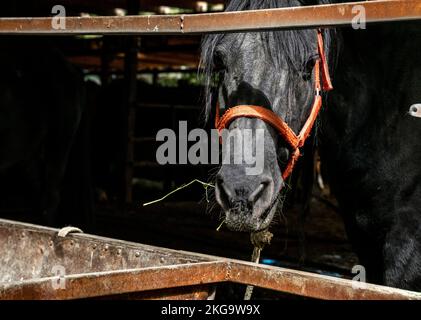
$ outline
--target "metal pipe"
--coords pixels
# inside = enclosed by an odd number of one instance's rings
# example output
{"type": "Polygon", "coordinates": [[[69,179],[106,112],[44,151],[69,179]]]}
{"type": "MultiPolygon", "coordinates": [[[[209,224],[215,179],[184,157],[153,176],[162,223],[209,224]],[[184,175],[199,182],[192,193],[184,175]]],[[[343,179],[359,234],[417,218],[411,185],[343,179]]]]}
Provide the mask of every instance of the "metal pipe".
{"type": "Polygon", "coordinates": [[[112,17],[66,17],[66,29],[56,29],[52,28],[54,18],[0,18],[0,35],[61,35],[110,34],[117,35],[132,34],[145,35],[198,34],[232,32],[258,31],[303,28],[350,26],[354,21],[357,13],[356,8],[360,6],[364,7],[366,14],[365,23],[370,23],[417,20],[421,19],[421,0],[381,0],[377,1],[366,1],[347,3],[261,10],[232,12],[180,15],[164,15],[112,17]]]}

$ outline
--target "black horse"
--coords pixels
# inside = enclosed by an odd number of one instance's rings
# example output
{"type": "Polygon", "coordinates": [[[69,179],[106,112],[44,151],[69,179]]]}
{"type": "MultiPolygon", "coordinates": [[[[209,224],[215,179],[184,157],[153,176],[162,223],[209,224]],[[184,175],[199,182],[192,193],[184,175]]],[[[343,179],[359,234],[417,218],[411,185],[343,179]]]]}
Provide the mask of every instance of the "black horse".
{"type": "Polygon", "coordinates": [[[344,41],[335,75],[335,91],[330,95],[328,109],[323,113],[320,134],[323,163],[332,188],[340,204],[348,234],[362,263],[366,268],[371,281],[398,287],[421,291],[421,169],[421,119],[415,118],[408,113],[410,106],[421,101],[421,66],[418,53],[421,49],[420,22],[370,26],[364,31],[343,30],[344,41]]]}
{"type": "MultiPolygon", "coordinates": [[[[52,225],[57,223],[56,211],[60,202],[60,193],[62,181],[65,174],[69,155],[80,121],[84,105],[85,91],[82,73],[68,63],[60,53],[44,38],[1,37],[0,42],[0,196],[2,204],[7,203],[8,196],[27,203],[21,205],[35,213],[43,214],[42,222],[52,225]]],[[[3,210],[13,211],[16,206],[16,201],[2,206],[3,210]]]]}
{"type": "MultiPolygon", "coordinates": [[[[421,197],[419,184],[421,152],[419,138],[420,120],[408,116],[409,106],[421,100],[419,87],[421,80],[417,56],[421,43],[416,24],[370,27],[367,31],[324,30],[325,49],[335,89],[324,101],[323,121],[317,127],[322,148],[322,161],[343,214],[349,237],[366,269],[369,281],[414,290],[421,288],[421,243],[419,202],[421,197]]],[[[272,110],[298,134],[307,118],[314,98],[314,66],[318,55],[316,30],[295,30],[270,32],[215,35],[205,37],[202,49],[202,60],[208,81],[207,116],[211,115],[216,99],[223,109],[244,104],[261,106],[272,110]],[[219,89],[212,95],[211,85],[216,74],[219,89]]],[[[255,232],[268,228],[278,208],[282,206],[281,194],[287,182],[281,178],[291,151],[287,144],[269,124],[254,118],[238,118],[230,124],[229,129],[261,129],[265,130],[264,151],[265,157],[263,174],[253,176],[244,174],[248,164],[223,164],[216,178],[216,199],[225,212],[227,226],[233,230],[255,232]]],[[[231,0],[227,7],[228,11],[322,4],[329,1],[231,0]]]]}

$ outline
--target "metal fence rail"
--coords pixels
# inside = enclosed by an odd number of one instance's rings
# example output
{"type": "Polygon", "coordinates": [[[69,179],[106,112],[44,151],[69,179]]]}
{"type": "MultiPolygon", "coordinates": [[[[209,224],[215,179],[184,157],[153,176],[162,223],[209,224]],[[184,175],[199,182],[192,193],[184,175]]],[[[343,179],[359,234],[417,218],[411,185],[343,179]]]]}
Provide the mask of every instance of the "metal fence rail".
{"type": "Polygon", "coordinates": [[[30,224],[0,219],[0,251],[4,253],[0,258],[0,300],[7,299],[77,299],[119,295],[129,293],[142,293],[173,288],[190,288],[196,286],[211,286],[228,282],[254,286],[291,294],[321,299],[347,300],[380,299],[421,300],[421,293],[343,279],[283,268],[276,267],[190,252],[179,251],[85,234],[70,234],[64,237],[58,237],[59,230],[30,224]],[[66,287],[59,290],[51,284],[58,279],[51,271],[53,266],[62,266],[66,273],[61,275],[66,287]]]}
{"type": "Polygon", "coordinates": [[[352,24],[355,19],[357,6],[363,6],[366,14],[365,22],[370,23],[417,20],[421,18],[421,0],[380,0],[335,4],[249,11],[200,14],[174,15],[129,16],[121,17],[71,17],[65,18],[65,28],[61,29],[53,28],[54,17],[45,18],[0,18],[0,35],[77,35],[90,34],[125,35],[131,34],[142,35],[200,34],[211,33],[255,31],[300,28],[347,26],[352,24]]]}

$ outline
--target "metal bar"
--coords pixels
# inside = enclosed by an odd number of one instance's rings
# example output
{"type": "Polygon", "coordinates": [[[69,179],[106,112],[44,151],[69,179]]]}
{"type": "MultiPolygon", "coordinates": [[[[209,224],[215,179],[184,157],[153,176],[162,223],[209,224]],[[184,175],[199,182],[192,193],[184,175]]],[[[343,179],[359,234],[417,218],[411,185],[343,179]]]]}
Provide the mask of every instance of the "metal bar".
{"type": "Polygon", "coordinates": [[[146,35],[197,34],[231,32],[257,31],[287,29],[345,26],[351,25],[357,14],[352,10],[358,5],[364,6],[366,13],[366,23],[370,23],[417,20],[421,19],[421,0],[381,0],[377,1],[366,1],[336,4],[261,10],[232,12],[182,15],[165,15],[110,17],[66,17],[66,29],[52,29],[53,18],[0,18],[0,34],[9,35],[65,35],[88,34],[112,34],[116,35],[131,34],[146,35]]]}
{"type": "MultiPolygon", "coordinates": [[[[136,107],[138,91],[137,71],[138,67],[138,54],[140,46],[140,38],[135,36],[126,38],[127,44],[124,63],[125,69],[126,95],[127,99],[125,106],[122,111],[124,115],[124,121],[123,126],[124,130],[124,138],[122,142],[125,148],[124,153],[124,181],[123,185],[124,203],[128,204],[132,203],[133,199],[132,178],[133,180],[134,170],[133,165],[135,160],[134,157],[134,145],[132,138],[135,133],[136,111],[136,107]]],[[[128,13],[133,14],[140,11],[139,1],[135,0],[128,0],[128,13]]]]}
{"type": "Polygon", "coordinates": [[[77,299],[165,289],[198,285],[232,282],[253,285],[259,287],[302,296],[323,299],[348,300],[421,300],[421,294],[404,290],[369,284],[358,284],[349,280],[342,279],[293,270],[259,265],[226,259],[221,261],[197,263],[188,265],[179,265],[133,270],[102,272],[66,276],[66,290],[55,290],[52,285],[56,279],[52,278],[37,279],[7,285],[0,289],[0,299],[77,299]]]}
{"type": "Polygon", "coordinates": [[[385,1],[358,2],[350,3],[288,8],[280,9],[273,9],[261,11],[247,11],[232,13],[226,13],[197,15],[193,15],[186,19],[184,25],[184,31],[187,33],[210,33],[216,31],[221,31],[225,32],[232,31],[259,31],[281,29],[310,28],[324,27],[347,26],[351,25],[355,19],[357,12],[353,13],[353,9],[360,5],[364,7],[366,12],[366,23],[373,23],[393,21],[405,21],[417,19],[421,19],[421,1],[415,0],[393,1],[387,0],[385,1]]]}
{"type": "Polygon", "coordinates": [[[227,278],[227,264],[223,262],[214,261],[216,262],[207,262],[140,269],[125,270],[71,275],[65,277],[65,289],[58,290],[54,288],[54,283],[58,280],[53,277],[32,280],[9,284],[0,287],[0,300],[57,300],[76,299],[115,295],[136,292],[141,292],[199,285],[211,284],[225,282],[227,278]]]}
{"type": "Polygon", "coordinates": [[[56,29],[52,28],[53,18],[0,18],[0,34],[13,35],[88,35],[94,34],[113,35],[173,34],[177,34],[182,33],[181,28],[181,18],[177,15],[172,15],[164,16],[132,16],[82,17],[66,17],[66,29],[56,29]]]}
{"type": "Polygon", "coordinates": [[[230,276],[229,281],[268,289],[302,296],[320,299],[347,300],[404,300],[421,299],[421,293],[418,293],[404,290],[343,279],[289,269],[260,265],[244,262],[230,262],[230,276]]]}

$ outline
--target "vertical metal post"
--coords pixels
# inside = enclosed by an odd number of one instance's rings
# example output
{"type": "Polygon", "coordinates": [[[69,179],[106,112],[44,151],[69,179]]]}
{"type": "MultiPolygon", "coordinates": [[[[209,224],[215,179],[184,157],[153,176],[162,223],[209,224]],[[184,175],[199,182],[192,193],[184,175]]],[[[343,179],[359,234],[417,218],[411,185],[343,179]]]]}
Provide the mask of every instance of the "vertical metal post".
{"type": "MultiPolygon", "coordinates": [[[[125,78],[126,98],[125,117],[126,121],[125,130],[126,134],[125,139],[125,155],[124,190],[124,199],[126,204],[132,203],[133,199],[132,188],[132,182],[134,167],[134,143],[133,139],[135,131],[136,114],[137,92],[138,88],[137,84],[138,54],[140,46],[140,37],[136,36],[129,36],[127,39],[127,45],[125,55],[125,78]]],[[[140,0],[127,0],[127,11],[128,15],[138,15],[140,8],[140,0]]]]}
{"type": "Polygon", "coordinates": [[[110,46],[110,38],[106,36],[104,36],[102,40],[101,57],[101,67],[100,71],[101,83],[103,87],[105,87],[109,84],[110,76],[110,63],[112,59],[111,57],[110,46]]]}

